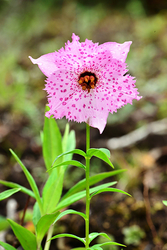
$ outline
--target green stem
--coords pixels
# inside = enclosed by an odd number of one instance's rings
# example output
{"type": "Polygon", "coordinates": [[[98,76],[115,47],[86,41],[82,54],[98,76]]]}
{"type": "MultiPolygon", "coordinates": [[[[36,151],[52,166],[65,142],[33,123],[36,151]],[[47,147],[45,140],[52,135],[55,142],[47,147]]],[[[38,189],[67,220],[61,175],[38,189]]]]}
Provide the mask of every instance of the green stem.
{"type": "Polygon", "coordinates": [[[45,245],[44,250],[49,250],[51,242],[52,241],[47,241],[50,239],[51,239],[53,233],[54,225],[51,225],[48,231],[47,237],[45,245]]]}
{"type": "MultiPolygon", "coordinates": [[[[86,216],[85,227],[86,243],[86,249],[90,248],[89,247],[89,221],[90,207],[90,203],[89,186],[89,179],[90,163],[90,159],[88,156],[86,159],[86,216]]],[[[86,126],[86,154],[89,149],[90,147],[90,127],[87,123],[86,126]]]]}

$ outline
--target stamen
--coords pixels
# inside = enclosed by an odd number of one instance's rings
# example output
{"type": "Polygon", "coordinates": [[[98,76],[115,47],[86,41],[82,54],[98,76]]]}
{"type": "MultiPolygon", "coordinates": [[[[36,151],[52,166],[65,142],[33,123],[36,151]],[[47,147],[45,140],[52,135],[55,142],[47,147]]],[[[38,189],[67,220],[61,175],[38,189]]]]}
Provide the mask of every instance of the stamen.
{"type": "Polygon", "coordinates": [[[84,81],[84,77],[81,77],[78,82],[80,83],[78,84],[82,84],[84,81]]]}
{"type": "Polygon", "coordinates": [[[89,76],[87,74],[84,78],[86,83],[88,83],[89,79],[89,76]]]}
{"type": "Polygon", "coordinates": [[[89,79],[91,82],[92,84],[95,80],[95,78],[92,74],[89,78],[89,79]]]}
{"type": "Polygon", "coordinates": [[[78,80],[79,85],[81,85],[82,89],[83,90],[87,90],[89,94],[90,90],[90,89],[94,89],[96,85],[97,81],[97,78],[95,74],[87,71],[85,72],[83,72],[80,76],[78,80]]]}

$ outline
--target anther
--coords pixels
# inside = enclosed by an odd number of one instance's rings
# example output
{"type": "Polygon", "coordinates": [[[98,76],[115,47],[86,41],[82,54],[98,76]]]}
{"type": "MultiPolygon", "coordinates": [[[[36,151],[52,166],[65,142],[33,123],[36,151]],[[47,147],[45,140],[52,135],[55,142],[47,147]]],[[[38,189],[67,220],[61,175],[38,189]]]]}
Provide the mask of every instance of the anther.
{"type": "Polygon", "coordinates": [[[84,78],[86,83],[88,83],[89,79],[89,76],[87,74],[84,78]]]}
{"type": "Polygon", "coordinates": [[[89,78],[89,79],[92,84],[95,80],[95,78],[92,74],[89,78]]]}
{"type": "Polygon", "coordinates": [[[87,87],[84,85],[82,86],[82,90],[86,90],[87,87]]]}
{"type": "Polygon", "coordinates": [[[79,82],[79,84],[85,83],[84,82],[84,77],[81,77],[78,82],[79,82]]]}
{"type": "Polygon", "coordinates": [[[91,88],[93,88],[94,90],[95,84],[94,86],[94,82],[90,82],[90,84],[89,84],[91,88]]]}
{"type": "Polygon", "coordinates": [[[97,81],[97,78],[95,74],[91,72],[85,71],[87,72],[83,72],[80,76],[78,80],[79,85],[82,87],[82,90],[87,90],[88,92],[89,93],[91,89],[94,89],[96,85],[97,81]]]}

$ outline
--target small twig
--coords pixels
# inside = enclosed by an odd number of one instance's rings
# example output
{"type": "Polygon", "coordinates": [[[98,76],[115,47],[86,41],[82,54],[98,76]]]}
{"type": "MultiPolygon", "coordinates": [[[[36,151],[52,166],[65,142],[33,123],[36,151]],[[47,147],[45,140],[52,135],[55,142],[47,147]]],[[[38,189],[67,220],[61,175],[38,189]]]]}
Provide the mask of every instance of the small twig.
{"type": "Polygon", "coordinates": [[[116,138],[109,139],[107,142],[107,147],[110,149],[122,149],[120,148],[128,147],[146,138],[151,134],[167,134],[167,118],[164,119],[150,123],[139,128],[123,136],[116,138]]]}
{"type": "Polygon", "coordinates": [[[144,184],[144,183],[143,181],[144,186],[144,190],[143,193],[146,209],[146,218],[148,225],[150,228],[153,238],[153,239],[157,238],[157,233],[154,225],[151,218],[150,208],[149,193],[148,195],[149,190],[148,186],[144,184]]]}
{"type": "Polygon", "coordinates": [[[23,226],[25,215],[27,209],[29,204],[30,198],[30,196],[28,196],[26,203],[24,208],[22,217],[20,223],[21,226],[23,226]]]}

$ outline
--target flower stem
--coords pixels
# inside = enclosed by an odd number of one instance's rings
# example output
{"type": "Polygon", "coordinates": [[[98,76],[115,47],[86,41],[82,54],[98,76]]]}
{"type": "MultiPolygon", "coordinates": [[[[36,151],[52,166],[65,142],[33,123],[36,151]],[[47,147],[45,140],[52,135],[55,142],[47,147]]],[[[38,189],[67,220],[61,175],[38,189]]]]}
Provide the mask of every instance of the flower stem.
{"type": "MultiPolygon", "coordinates": [[[[90,203],[89,186],[89,179],[90,163],[90,159],[88,156],[86,159],[86,216],[85,227],[86,243],[86,248],[84,249],[88,249],[89,247],[89,221],[90,207],[90,203]]],[[[90,127],[87,123],[86,126],[86,154],[89,149],[90,147],[90,127]]]]}
{"type": "Polygon", "coordinates": [[[52,241],[47,241],[52,237],[54,226],[55,225],[51,225],[48,231],[47,237],[45,245],[44,250],[49,250],[51,242],[52,241]]]}

